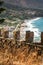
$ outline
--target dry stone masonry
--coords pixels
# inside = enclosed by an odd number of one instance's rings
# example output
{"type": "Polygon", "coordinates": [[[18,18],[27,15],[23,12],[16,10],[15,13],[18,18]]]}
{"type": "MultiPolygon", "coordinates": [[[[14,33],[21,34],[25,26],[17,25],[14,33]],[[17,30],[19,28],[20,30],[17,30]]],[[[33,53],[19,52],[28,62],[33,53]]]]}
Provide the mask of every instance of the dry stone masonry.
{"type": "Polygon", "coordinates": [[[29,43],[33,42],[34,34],[33,32],[27,31],[26,32],[26,42],[28,43],[31,42],[29,43]]]}
{"type": "MultiPolygon", "coordinates": [[[[31,43],[29,44],[33,43],[34,33],[29,31],[26,31],[25,42],[24,40],[20,40],[20,31],[18,30],[14,30],[13,33],[13,38],[9,38],[9,30],[3,29],[0,28],[0,43],[5,41],[9,42],[7,43],[14,41],[12,42],[16,44],[27,43],[31,43]],[[12,39],[12,40],[11,41],[11,39],[12,39]]],[[[43,32],[41,32],[41,42],[43,45],[43,32]]],[[[35,41],[35,43],[36,43],[36,42],[35,41]]]]}
{"type": "Polygon", "coordinates": [[[41,32],[41,43],[43,43],[43,32],[41,32]]]}

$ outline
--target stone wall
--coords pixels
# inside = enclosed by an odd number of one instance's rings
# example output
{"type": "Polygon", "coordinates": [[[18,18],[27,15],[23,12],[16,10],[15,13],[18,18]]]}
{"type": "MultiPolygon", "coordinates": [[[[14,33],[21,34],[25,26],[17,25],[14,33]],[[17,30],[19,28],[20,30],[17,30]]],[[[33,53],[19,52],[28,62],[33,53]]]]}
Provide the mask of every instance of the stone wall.
{"type": "MultiPolygon", "coordinates": [[[[7,40],[8,44],[9,42],[13,42],[14,44],[17,43],[17,44],[22,43],[33,43],[34,33],[29,31],[26,31],[25,42],[23,39],[21,42],[20,37],[20,31],[16,30],[17,31],[13,31],[13,38],[9,38],[9,31],[4,29],[2,29],[4,30],[0,29],[0,43],[3,42],[5,43],[7,40]]],[[[43,32],[41,32],[41,42],[43,45],[43,32]]]]}
{"type": "Polygon", "coordinates": [[[33,32],[27,31],[26,32],[26,39],[25,39],[27,43],[32,43],[33,42],[34,34],[33,32]]]}
{"type": "Polygon", "coordinates": [[[41,43],[43,43],[43,32],[41,32],[41,43]]]}

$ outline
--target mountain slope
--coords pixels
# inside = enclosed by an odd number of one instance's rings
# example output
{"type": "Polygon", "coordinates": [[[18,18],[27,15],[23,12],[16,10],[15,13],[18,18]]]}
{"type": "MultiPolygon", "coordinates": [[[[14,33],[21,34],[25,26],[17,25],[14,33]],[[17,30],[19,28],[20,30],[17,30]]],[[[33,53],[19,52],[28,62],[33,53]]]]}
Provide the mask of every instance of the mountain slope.
{"type": "Polygon", "coordinates": [[[39,8],[43,9],[43,0],[3,0],[6,2],[4,3],[9,3],[10,4],[19,6],[29,8],[39,8]]]}

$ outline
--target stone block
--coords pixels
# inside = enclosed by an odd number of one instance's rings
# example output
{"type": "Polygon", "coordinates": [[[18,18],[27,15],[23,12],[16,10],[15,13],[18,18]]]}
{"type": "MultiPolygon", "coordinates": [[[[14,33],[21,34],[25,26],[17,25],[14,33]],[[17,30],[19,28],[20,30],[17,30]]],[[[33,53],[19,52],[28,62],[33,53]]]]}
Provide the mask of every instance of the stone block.
{"type": "Polygon", "coordinates": [[[4,38],[8,38],[9,36],[9,31],[8,30],[4,30],[2,31],[2,35],[4,38]]]}
{"type": "Polygon", "coordinates": [[[20,31],[15,31],[14,30],[13,35],[14,38],[16,44],[18,39],[19,41],[20,39],[20,31]]]}
{"type": "Polygon", "coordinates": [[[29,43],[33,42],[34,34],[33,32],[27,31],[26,32],[26,38],[25,38],[27,43],[29,43]]]}
{"type": "Polygon", "coordinates": [[[1,32],[2,34],[2,28],[0,28],[0,37],[2,36],[1,32]]]}
{"type": "Polygon", "coordinates": [[[43,43],[43,32],[41,32],[41,43],[43,43]]]}

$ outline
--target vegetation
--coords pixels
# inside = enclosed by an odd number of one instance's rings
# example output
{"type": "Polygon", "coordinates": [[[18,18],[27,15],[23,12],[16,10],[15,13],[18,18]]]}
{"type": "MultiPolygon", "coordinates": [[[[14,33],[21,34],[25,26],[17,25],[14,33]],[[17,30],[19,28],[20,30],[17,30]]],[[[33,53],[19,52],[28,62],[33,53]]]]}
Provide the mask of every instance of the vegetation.
{"type": "Polygon", "coordinates": [[[39,9],[26,8],[25,8],[18,6],[14,6],[6,3],[6,5],[4,2],[4,7],[6,8],[6,12],[2,13],[0,16],[1,17],[3,17],[8,18],[8,19],[13,21],[13,20],[18,18],[19,19],[21,20],[34,18],[37,17],[43,17],[43,10],[39,9]]]}
{"type": "Polygon", "coordinates": [[[3,23],[5,19],[0,19],[0,24],[2,24],[3,23]]]}
{"type": "Polygon", "coordinates": [[[4,39],[6,40],[2,39],[4,40],[0,39],[0,65],[43,65],[43,53],[39,54],[40,47],[39,49],[37,46],[37,48],[33,46],[33,47],[29,45],[24,43],[23,45],[23,43],[21,44],[22,43],[18,44],[20,43],[16,44],[15,44],[13,40],[11,41],[12,40],[8,40],[4,39]]]}
{"type": "MultiPolygon", "coordinates": [[[[3,7],[0,7],[0,14],[5,10],[3,7]]],[[[3,23],[5,19],[0,18],[0,23],[3,23]]],[[[3,4],[3,1],[0,1],[0,6],[3,4]]]]}

